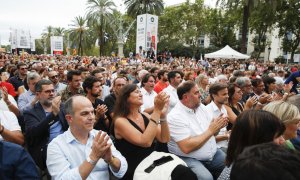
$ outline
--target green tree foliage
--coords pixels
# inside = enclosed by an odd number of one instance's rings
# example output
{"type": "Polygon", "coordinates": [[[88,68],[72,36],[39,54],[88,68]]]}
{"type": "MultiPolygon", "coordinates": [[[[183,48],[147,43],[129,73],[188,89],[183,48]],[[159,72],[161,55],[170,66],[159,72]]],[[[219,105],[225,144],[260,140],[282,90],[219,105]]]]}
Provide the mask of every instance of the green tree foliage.
{"type": "Polygon", "coordinates": [[[231,47],[235,48],[237,44],[236,36],[234,32],[234,30],[236,23],[236,16],[229,11],[225,11],[225,12],[219,9],[209,9],[207,12],[207,26],[206,24],[207,29],[207,33],[210,37],[210,43],[216,47],[221,48],[227,45],[231,46],[231,47]]]}
{"type": "Polygon", "coordinates": [[[108,23],[113,20],[111,18],[113,10],[115,7],[114,1],[110,0],[88,0],[87,2],[88,6],[87,11],[88,9],[87,16],[88,22],[88,26],[96,33],[98,38],[99,52],[100,55],[104,55],[104,44],[105,44],[104,40],[104,36],[108,26],[108,23]]]}
{"type": "Polygon", "coordinates": [[[87,26],[87,19],[83,17],[79,16],[77,16],[72,22],[72,27],[69,31],[69,37],[71,41],[71,47],[78,49],[78,53],[81,55],[83,55],[84,50],[84,46],[86,48],[90,48],[93,43],[94,39],[90,29],[87,26]]]}
{"type": "Polygon", "coordinates": [[[291,60],[293,60],[294,55],[299,45],[300,41],[300,1],[298,0],[283,0],[283,1],[282,5],[278,8],[277,15],[279,32],[279,36],[283,37],[283,43],[282,41],[283,50],[287,52],[291,52],[291,60]]]}
{"type": "MultiPolygon", "coordinates": [[[[260,56],[261,52],[263,52],[267,44],[267,33],[271,33],[271,30],[273,30],[273,25],[274,25],[276,21],[275,10],[273,6],[272,6],[267,2],[263,2],[253,10],[250,17],[249,22],[249,28],[251,33],[255,33],[255,38],[251,41],[253,42],[255,47],[254,50],[253,54],[255,54],[255,56],[254,57],[258,59],[260,56]]],[[[273,1],[277,1],[279,0],[275,0],[273,1]]]]}
{"type": "Polygon", "coordinates": [[[164,8],[164,5],[163,0],[125,0],[125,4],[127,9],[127,14],[132,17],[135,18],[139,15],[142,14],[152,14],[159,15],[163,12],[164,8]]]}

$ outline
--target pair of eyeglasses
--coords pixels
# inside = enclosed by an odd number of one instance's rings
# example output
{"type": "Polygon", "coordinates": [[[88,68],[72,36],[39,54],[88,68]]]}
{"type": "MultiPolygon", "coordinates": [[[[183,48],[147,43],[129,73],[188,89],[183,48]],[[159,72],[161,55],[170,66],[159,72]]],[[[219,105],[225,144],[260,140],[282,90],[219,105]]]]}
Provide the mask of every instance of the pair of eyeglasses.
{"type": "Polygon", "coordinates": [[[27,70],[29,68],[20,68],[20,70],[27,70]]]}
{"type": "Polygon", "coordinates": [[[51,90],[42,91],[47,94],[54,93],[56,91],[53,89],[49,89],[51,90]]]}
{"type": "Polygon", "coordinates": [[[55,75],[48,78],[55,79],[53,78],[58,78],[58,75],[55,75]]]}

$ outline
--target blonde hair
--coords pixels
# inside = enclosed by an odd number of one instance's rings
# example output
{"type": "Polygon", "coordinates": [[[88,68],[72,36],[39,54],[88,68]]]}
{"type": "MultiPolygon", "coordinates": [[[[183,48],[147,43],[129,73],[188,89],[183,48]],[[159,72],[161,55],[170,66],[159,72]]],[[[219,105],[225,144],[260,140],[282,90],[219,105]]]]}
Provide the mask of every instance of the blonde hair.
{"type": "Polygon", "coordinates": [[[263,109],[272,113],[278,117],[284,124],[288,124],[296,122],[298,122],[300,118],[300,114],[298,109],[295,105],[282,101],[275,101],[266,105],[263,109]]]}

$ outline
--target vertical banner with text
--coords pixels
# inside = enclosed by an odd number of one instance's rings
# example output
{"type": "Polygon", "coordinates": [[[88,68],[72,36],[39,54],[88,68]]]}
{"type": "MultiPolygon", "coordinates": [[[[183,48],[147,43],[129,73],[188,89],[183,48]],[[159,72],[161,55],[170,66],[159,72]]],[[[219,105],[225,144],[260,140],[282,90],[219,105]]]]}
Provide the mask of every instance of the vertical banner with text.
{"type": "Polygon", "coordinates": [[[156,56],[157,52],[157,47],[158,21],[158,16],[153,15],[149,14],[144,14],[142,15],[137,16],[137,26],[136,45],[136,53],[140,55],[145,57],[148,51],[152,52],[153,50],[156,56]]]}
{"type": "Polygon", "coordinates": [[[50,37],[51,51],[51,55],[62,55],[63,53],[63,37],[61,36],[52,36],[50,37]]]}

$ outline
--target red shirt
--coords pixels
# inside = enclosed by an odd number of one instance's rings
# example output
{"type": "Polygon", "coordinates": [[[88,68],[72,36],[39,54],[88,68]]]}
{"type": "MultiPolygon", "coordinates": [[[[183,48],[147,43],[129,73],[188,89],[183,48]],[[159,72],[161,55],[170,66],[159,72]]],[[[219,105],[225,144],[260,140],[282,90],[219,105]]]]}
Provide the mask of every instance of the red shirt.
{"type": "Polygon", "coordinates": [[[0,87],[6,87],[8,94],[9,94],[14,97],[16,96],[16,93],[12,84],[7,82],[0,82],[0,87]]]}
{"type": "Polygon", "coordinates": [[[154,91],[158,94],[169,85],[168,82],[164,83],[161,83],[160,81],[156,83],[154,87],[154,91]]]}

